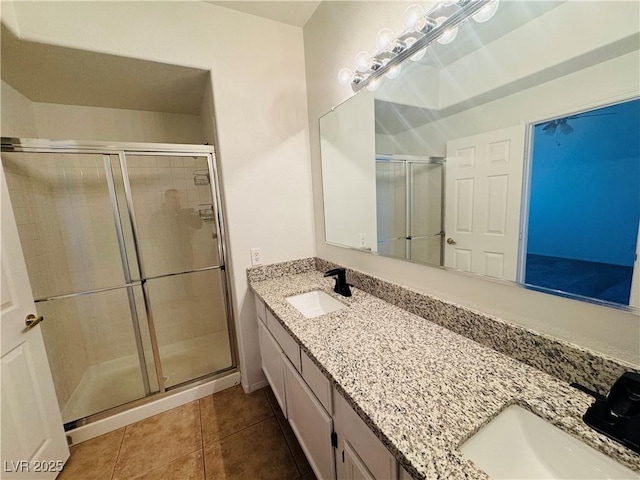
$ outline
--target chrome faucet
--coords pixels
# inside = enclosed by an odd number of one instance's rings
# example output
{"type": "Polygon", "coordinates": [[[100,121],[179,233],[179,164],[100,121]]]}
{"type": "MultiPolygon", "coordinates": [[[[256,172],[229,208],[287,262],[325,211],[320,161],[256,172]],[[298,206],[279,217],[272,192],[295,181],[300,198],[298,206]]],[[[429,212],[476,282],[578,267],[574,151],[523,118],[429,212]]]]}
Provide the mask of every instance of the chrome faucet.
{"type": "Polygon", "coordinates": [[[345,297],[349,297],[353,295],[352,294],[350,288],[351,285],[346,282],[346,272],[345,268],[337,268],[328,271],[324,273],[324,277],[336,276],[336,281],[334,289],[335,292],[345,297]]]}

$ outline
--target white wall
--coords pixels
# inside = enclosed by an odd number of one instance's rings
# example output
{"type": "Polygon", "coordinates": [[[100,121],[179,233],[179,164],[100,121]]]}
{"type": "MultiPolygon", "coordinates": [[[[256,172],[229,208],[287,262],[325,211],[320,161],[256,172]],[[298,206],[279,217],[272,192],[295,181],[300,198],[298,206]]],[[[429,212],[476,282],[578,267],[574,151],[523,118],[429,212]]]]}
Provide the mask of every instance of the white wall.
{"type": "MultiPolygon", "coordinates": [[[[353,56],[360,50],[373,50],[375,34],[382,26],[389,26],[397,31],[404,5],[385,2],[323,2],[304,28],[305,52],[311,147],[317,256],[352,267],[503,318],[507,320],[638,365],[640,353],[640,320],[636,314],[527,290],[516,286],[444,270],[422,266],[328,245],[323,240],[323,213],[319,147],[318,118],[352,95],[350,87],[338,85],[335,75],[340,68],[353,65],[353,56]]],[[[588,95],[590,86],[577,84],[576,88],[588,95]]],[[[567,35],[572,35],[572,28],[566,28],[567,35]]]]}
{"type": "Polygon", "coordinates": [[[33,107],[39,139],[66,139],[94,141],[144,142],[153,143],[186,143],[199,144],[204,143],[201,122],[199,115],[176,114],[109,108],[66,105],[33,102],[33,107]]]}
{"type": "Polygon", "coordinates": [[[32,102],[18,91],[4,81],[0,81],[1,116],[0,127],[2,136],[12,137],[37,138],[37,130],[35,117],[32,102]]]}
{"type": "Polygon", "coordinates": [[[265,264],[315,255],[309,161],[304,55],[301,29],[201,2],[180,2],[21,2],[14,5],[21,37],[28,40],[211,70],[218,142],[217,153],[221,168],[230,250],[229,260],[243,373],[242,384],[247,389],[262,382],[253,300],[247,289],[246,269],[250,264],[249,248],[262,247],[265,264]]]}

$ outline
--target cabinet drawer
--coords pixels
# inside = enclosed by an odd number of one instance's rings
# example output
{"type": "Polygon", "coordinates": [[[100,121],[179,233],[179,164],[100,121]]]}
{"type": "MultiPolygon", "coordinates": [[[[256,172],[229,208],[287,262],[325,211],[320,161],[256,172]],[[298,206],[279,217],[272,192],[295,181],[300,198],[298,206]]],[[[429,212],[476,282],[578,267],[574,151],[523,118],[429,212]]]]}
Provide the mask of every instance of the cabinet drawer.
{"type": "Polygon", "coordinates": [[[357,453],[357,458],[361,459],[367,469],[375,479],[380,480],[396,479],[398,474],[396,460],[382,443],[339,393],[334,390],[333,396],[334,419],[339,443],[349,442],[351,449],[357,453]]]}
{"type": "Polygon", "coordinates": [[[290,363],[285,360],[284,364],[286,392],[289,422],[318,480],[331,480],[335,478],[334,471],[334,453],[331,438],[333,427],[332,419],[326,412],[302,378],[290,363]]]}
{"type": "Polygon", "coordinates": [[[300,373],[301,370],[300,348],[297,343],[284,328],[276,318],[267,310],[267,327],[280,346],[282,350],[300,373]]]}
{"type": "Polygon", "coordinates": [[[301,351],[301,360],[302,376],[310,388],[329,414],[332,414],[332,388],[330,382],[304,351],[301,351]]]}
{"type": "Polygon", "coordinates": [[[255,304],[257,315],[257,317],[261,320],[266,323],[266,307],[264,303],[257,295],[254,295],[255,299],[255,304]]]}
{"type": "Polygon", "coordinates": [[[258,320],[258,326],[259,340],[261,352],[262,368],[271,387],[274,395],[285,417],[287,416],[287,411],[284,380],[284,364],[285,360],[281,350],[278,344],[262,322],[258,320]]]}

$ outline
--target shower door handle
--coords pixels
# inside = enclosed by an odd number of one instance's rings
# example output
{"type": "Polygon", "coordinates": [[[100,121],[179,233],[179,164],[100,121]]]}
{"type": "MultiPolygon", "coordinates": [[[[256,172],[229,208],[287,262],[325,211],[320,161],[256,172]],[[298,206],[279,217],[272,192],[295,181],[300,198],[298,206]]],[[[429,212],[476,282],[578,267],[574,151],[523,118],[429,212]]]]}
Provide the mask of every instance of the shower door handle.
{"type": "Polygon", "coordinates": [[[38,325],[38,324],[44,320],[44,316],[38,316],[37,318],[34,314],[30,314],[25,318],[26,329],[29,330],[33,328],[38,325]]]}

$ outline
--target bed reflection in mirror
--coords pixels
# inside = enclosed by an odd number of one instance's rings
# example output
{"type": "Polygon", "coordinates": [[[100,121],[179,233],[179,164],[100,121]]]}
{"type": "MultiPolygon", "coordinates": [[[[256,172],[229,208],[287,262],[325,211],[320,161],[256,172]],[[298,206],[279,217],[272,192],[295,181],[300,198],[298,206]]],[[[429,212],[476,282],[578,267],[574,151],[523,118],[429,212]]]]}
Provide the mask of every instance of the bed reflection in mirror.
{"type": "Polygon", "coordinates": [[[640,92],[640,5],[636,2],[512,2],[502,2],[493,20],[484,24],[467,22],[461,26],[456,41],[448,45],[431,44],[420,61],[404,61],[400,77],[382,81],[376,92],[364,89],[320,119],[320,129],[326,242],[418,263],[477,274],[554,293],[611,304],[639,306],[640,284],[634,262],[637,253],[640,179],[638,103],[640,92]]]}

